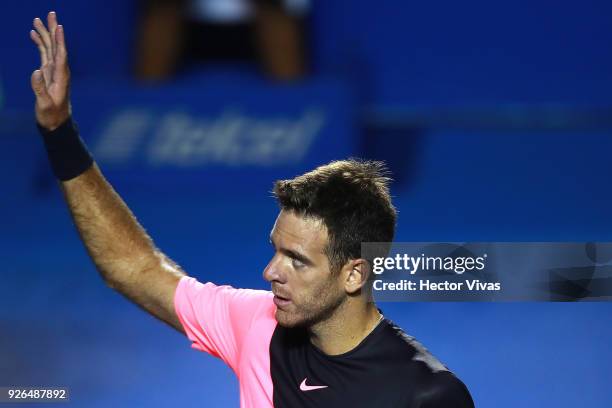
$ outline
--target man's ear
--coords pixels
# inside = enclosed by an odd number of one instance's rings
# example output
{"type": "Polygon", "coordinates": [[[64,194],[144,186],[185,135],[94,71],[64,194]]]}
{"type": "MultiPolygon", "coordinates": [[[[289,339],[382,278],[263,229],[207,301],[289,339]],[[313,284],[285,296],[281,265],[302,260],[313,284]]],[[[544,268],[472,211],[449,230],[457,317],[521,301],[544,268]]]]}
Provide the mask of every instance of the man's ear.
{"type": "Polygon", "coordinates": [[[367,283],[370,273],[369,263],[364,259],[353,259],[348,261],[344,268],[346,277],[345,282],[345,290],[350,294],[355,294],[359,292],[363,286],[367,283]]]}

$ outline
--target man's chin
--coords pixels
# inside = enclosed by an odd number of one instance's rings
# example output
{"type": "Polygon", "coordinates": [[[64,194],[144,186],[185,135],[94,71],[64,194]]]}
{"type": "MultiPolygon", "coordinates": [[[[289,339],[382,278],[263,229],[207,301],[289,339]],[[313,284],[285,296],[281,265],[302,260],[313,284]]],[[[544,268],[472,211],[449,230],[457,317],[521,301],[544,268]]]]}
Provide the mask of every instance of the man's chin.
{"type": "Polygon", "coordinates": [[[281,310],[277,309],[275,314],[275,318],[278,324],[283,327],[288,328],[306,327],[306,321],[298,316],[281,310]]]}

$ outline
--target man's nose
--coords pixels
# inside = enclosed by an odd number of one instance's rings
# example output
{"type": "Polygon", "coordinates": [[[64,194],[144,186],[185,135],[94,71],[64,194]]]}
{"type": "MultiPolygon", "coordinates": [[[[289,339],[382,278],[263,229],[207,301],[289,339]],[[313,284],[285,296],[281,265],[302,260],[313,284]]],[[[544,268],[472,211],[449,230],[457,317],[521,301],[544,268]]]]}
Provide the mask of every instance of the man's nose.
{"type": "Polygon", "coordinates": [[[281,270],[281,266],[279,262],[279,257],[275,256],[270,261],[264,270],[263,275],[264,279],[269,282],[273,282],[284,283],[284,275],[281,270]]]}

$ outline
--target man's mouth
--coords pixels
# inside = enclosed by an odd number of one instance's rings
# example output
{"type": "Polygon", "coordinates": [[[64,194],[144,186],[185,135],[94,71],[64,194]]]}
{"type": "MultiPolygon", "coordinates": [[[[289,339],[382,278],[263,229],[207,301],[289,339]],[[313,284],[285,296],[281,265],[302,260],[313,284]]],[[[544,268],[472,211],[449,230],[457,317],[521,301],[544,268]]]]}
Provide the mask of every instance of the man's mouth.
{"type": "Polygon", "coordinates": [[[277,307],[282,309],[284,307],[288,306],[291,302],[292,301],[288,298],[281,296],[280,296],[275,293],[274,296],[273,300],[275,304],[277,307]]]}

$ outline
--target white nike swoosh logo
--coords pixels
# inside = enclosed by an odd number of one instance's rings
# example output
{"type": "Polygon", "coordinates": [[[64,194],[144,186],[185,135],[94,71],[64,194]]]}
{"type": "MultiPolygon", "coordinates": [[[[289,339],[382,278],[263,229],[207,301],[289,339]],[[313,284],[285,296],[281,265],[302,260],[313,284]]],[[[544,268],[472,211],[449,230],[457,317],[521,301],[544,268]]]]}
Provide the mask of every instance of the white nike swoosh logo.
{"type": "Polygon", "coordinates": [[[303,391],[308,391],[326,388],[328,388],[328,386],[310,386],[306,384],[307,378],[304,378],[300,385],[300,390],[303,391]]]}

